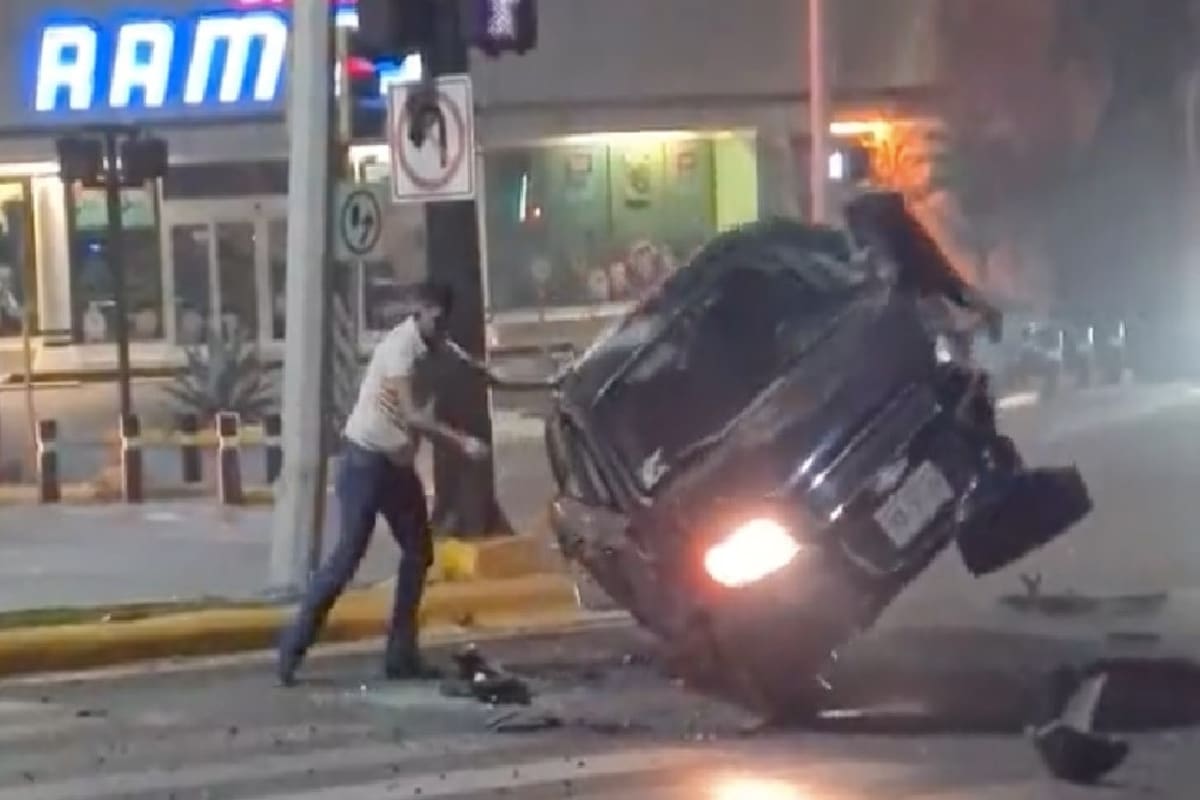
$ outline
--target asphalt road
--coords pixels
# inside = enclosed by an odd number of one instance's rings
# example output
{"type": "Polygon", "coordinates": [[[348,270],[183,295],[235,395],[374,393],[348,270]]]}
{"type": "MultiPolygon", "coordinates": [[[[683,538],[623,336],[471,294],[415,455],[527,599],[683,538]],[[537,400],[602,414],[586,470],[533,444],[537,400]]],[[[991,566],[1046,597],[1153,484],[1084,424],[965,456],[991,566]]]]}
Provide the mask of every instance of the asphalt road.
{"type": "MultiPolygon", "coordinates": [[[[434,684],[385,685],[376,679],[376,654],[340,653],[314,659],[296,689],[276,688],[267,661],[252,659],[0,684],[0,800],[218,800],[383,800],[387,798],[540,798],[726,800],[904,799],[1148,797],[1191,798],[1200,775],[1194,756],[1200,743],[1196,730],[1164,730],[1137,734],[1132,757],[1102,791],[1053,783],[1018,728],[985,732],[950,723],[936,734],[898,727],[882,712],[833,720],[806,732],[763,729],[745,713],[688,693],[662,673],[648,644],[629,628],[608,626],[581,633],[483,643],[483,652],[530,683],[536,699],[517,719],[552,718],[558,727],[528,732],[496,732],[491,725],[514,709],[443,697],[434,684]]],[[[445,650],[430,651],[444,663],[445,650]]]]}

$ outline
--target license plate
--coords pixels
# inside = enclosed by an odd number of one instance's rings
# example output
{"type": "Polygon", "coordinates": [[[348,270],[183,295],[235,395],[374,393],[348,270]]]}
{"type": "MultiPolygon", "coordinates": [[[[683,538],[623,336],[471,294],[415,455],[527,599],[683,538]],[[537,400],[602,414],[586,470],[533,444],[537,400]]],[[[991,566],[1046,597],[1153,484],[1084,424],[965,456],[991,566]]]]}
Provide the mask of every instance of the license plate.
{"type": "Polygon", "coordinates": [[[938,513],[955,495],[943,472],[930,462],[924,462],[910,474],[898,491],[888,499],[873,517],[897,548],[904,548],[935,518],[938,513]]]}

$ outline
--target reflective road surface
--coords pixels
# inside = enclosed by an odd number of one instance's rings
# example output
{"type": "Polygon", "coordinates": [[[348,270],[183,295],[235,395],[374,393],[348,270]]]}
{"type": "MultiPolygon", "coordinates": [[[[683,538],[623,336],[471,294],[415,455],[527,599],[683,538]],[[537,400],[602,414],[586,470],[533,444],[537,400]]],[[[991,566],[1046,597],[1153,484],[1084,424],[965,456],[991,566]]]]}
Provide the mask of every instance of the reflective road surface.
{"type": "Polygon", "coordinates": [[[255,658],[0,685],[0,800],[108,800],[112,798],[236,798],[262,800],[383,800],[387,798],[545,798],[723,800],[840,800],[844,798],[979,798],[1192,797],[1186,787],[1200,785],[1200,737],[1188,731],[1162,731],[1136,736],[1132,757],[1105,788],[1086,789],[1057,784],[1046,776],[1032,747],[1019,730],[982,732],[951,723],[935,734],[866,718],[818,731],[769,731],[742,712],[687,694],[659,672],[648,644],[624,625],[611,623],[572,634],[483,643],[484,651],[527,678],[537,693],[533,707],[516,712],[443,696],[434,685],[387,686],[376,681],[374,654],[343,652],[321,657],[306,670],[304,683],[290,691],[274,687],[266,660],[255,658]],[[558,727],[522,732],[495,732],[496,720],[532,724],[549,717],[558,727]]]}

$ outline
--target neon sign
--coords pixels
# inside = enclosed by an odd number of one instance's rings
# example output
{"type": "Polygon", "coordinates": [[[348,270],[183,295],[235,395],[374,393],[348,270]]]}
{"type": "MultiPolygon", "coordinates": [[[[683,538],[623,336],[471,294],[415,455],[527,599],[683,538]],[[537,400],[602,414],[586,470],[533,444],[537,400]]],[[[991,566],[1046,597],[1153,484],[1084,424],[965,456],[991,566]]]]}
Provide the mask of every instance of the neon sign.
{"type": "MultiPolygon", "coordinates": [[[[233,0],[235,9],[200,12],[187,17],[141,16],[104,23],[88,20],[48,23],[36,32],[36,48],[27,103],[39,116],[132,111],[178,113],[278,110],[283,101],[289,27],[287,0],[233,0]]],[[[401,63],[372,63],[382,98],[391,82],[421,77],[420,59],[414,56],[401,63]]],[[[358,24],[353,3],[342,0],[337,4],[338,24],[352,29],[358,24]]]]}

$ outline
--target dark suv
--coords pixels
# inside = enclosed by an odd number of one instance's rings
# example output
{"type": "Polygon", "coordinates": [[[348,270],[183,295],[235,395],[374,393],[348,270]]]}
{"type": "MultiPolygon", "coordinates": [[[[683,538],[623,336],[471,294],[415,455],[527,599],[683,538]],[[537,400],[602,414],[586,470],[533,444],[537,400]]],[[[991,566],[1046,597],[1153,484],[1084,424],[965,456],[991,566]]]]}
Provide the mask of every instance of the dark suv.
{"type": "Polygon", "coordinates": [[[581,356],[564,376],[547,429],[547,445],[559,490],[551,514],[562,552],[579,563],[609,595],[666,642],[686,676],[701,686],[771,713],[807,713],[818,707],[821,672],[835,651],[865,627],[953,541],[975,575],[998,570],[1058,535],[1091,510],[1087,491],[1075,469],[1027,470],[1010,441],[997,433],[987,379],[971,365],[938,356],[929,303],[969,301],[940,252],[894,194],[862,197],[848,210],[855,236],[787,221],[758,223],[720,236],[581,356]]]}

